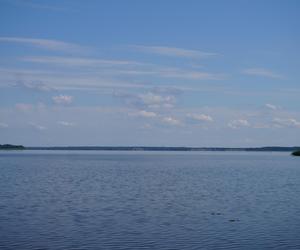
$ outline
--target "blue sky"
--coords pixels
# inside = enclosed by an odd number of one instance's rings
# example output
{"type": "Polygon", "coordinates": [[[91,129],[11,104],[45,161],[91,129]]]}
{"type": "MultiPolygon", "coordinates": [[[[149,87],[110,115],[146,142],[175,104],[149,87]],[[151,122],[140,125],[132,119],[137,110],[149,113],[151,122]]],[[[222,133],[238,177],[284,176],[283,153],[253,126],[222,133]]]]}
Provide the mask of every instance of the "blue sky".
{"type": "Polygon", "coordinates": [[[281,1],[277,0],[181,1],[170,0],[160,1],[84,1],[74,0],[46,1],[0,0],[0,143],[12,143],[35,146],[40,145],[113,145],[178,146],[255,146],[274,145],[291,146],[300,144],[300,61],[300,42],[299,19],[300,2],[296,0],[281,1]]]}

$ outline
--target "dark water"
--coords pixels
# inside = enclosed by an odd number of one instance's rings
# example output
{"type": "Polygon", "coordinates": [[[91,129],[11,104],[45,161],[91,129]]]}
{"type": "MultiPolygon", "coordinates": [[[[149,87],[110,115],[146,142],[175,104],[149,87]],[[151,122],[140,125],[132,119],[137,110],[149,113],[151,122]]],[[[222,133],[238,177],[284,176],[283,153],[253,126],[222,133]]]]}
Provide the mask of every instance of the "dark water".
{"type": "Polygon", "coordinates": [[[153,249],[300,249],[300,158],[291,157],[286,153],[174,153],[79,152],[59,152],[44,151],[40,152],[0,152],[0,249],[153,249]]]}

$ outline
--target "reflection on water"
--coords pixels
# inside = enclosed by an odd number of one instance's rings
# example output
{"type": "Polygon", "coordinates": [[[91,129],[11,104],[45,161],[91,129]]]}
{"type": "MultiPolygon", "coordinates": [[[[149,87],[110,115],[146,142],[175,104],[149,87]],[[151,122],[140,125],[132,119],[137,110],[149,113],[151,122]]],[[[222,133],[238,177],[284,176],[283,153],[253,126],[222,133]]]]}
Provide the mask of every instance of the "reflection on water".
{"type": "Polygon", "coordinates": [[[300,249],[300,160],[285,153],[186,153],[92,152],[0,152],[0,249],[153,249],[300,249]]]}

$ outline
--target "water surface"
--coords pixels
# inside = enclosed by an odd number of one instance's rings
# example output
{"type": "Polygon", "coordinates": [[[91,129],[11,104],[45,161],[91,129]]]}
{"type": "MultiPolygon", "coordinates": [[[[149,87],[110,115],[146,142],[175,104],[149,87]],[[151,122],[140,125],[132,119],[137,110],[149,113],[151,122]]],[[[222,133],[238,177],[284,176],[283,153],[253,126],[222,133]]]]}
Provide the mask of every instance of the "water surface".
{"type": "Polygon", "coordinates": [[[281,249],[300,249],[300,158],[292,157],[287,153],[203,152],[110,152],[84,151],[6,151],[0,153],[0,249],[131,249],[281,249]]]}

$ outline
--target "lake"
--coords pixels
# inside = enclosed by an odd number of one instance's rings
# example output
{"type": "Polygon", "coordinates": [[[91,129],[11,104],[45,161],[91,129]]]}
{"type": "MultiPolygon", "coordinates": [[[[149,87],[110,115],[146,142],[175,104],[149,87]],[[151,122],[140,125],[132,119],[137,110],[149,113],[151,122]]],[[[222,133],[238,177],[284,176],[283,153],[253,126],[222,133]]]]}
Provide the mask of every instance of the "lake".
{"type": "Polygon", "coordinates": [[[88,151],[1,151],[0,155],[0,249],[62,249],[126,249],[130,250],[145,249],[265,249],[300,249],[300,157],[291,157],[289,153],[235,152],[122,152],[88,151]]]}

